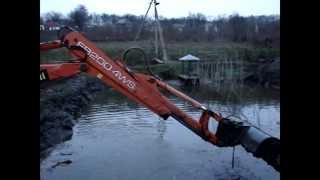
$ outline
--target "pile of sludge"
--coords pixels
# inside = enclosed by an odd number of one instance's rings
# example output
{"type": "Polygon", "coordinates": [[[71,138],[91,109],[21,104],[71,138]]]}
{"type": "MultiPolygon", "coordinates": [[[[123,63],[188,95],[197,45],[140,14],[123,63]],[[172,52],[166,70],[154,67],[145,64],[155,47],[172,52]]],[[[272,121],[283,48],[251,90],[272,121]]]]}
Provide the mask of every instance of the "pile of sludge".
{"type": "Polygon", "coordinates": [[[76,122],[76,119],[81,115],[81,111],[92,101],[97,93],[107,87],[96,78],[90,77],[84,74],[80,74],[69,78],[61,80],[50,82],[46,82],[40,85],[40,161],[45,158],[48,153],[55,145],[67,140],[71,139],[73,133],[72,129],[76,122]]]}

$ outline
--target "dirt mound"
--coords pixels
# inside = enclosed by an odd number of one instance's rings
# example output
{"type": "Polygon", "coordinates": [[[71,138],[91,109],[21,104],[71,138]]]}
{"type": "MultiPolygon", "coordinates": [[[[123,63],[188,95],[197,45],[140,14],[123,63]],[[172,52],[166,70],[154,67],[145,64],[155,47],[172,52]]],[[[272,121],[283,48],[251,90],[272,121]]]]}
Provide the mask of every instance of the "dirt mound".
{"type": "Polygon", "coordinates": [[[101,91],[107,87],[97,79],[83,74],[81,74],[73,77],[65,79],[52,82],[46,82],[46,84],[41,84],[40,87],[40,160],[46,157],[46,156],[55,145],[67,140],[71,139],[73,133],[72,128],[76,124],[76,119],[80,116],[81,112],[94,98],[96,93],[101,91]]]}

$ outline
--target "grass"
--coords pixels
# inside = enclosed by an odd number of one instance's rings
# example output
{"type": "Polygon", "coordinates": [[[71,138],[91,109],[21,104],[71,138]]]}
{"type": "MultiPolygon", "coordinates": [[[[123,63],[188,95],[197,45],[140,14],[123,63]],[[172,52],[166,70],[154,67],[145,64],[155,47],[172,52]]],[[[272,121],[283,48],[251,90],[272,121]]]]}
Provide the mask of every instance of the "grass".
{"type": "MultiPolygon", "coordinates": [[[[280,50],[271,48],[256,47],[247,43],[221,42],[167,42],[166,47],[168,55],[170,60],[176,60],[181,57],[187,54],[192,54],[198,57],[203,60],[214,60],[219,59],[223,57],[236,57],[243,60],[248,61],[254,61],[260,58],[274,58],[280,56],[280,50]]],[[[96,45],[103,50],[110,56],[113,58],[117,57],[121,57],[122,53],[128,48],[133,47],[140,47],[144,49],[146,53],[151,57],[154,52],[154,46],[151,41],[141,41],[137,42],[130,41],[126,42],[96,42],[96,45]]],[[[55,50],[50,52],[40,54],[40,62],[54,60],[59,60],[68,59],[67,50],[55,50]]]]}
{"type": "MultiPolygon", "coordinates": [[[[166,48],[170,61],[164,65],[157,65],[151,69],[156,73],[163,74],[169,77],[176,76],[181,70],[181,66],[177,60],[179,58],[187,54],[192,54],[198,57],[202,60],[207,60],[211,61],[227,59],[238,60],[242,60],[245,62],[257,62],[258,59],[263,58],[274,58],[280,56],[280,49],[271,48],[257,47],[247,43],[239,43],[219,41],[219,42],[166,42],[166,48]]],[[[142,47],[149,58],[154,57],[154,45],[152,41],[141,41],[135,42],[131,41],[123,42],[114,42],[95,42],[96,45],[112,58],[120,58],[125,50],[131,47],[142,47]]],[[[48,52],[40,53],[40,63],[45,63],[70,59],[66,49],[59,49],[48,52]]],[[[139,64],[140,67],[136,67],[136,69],[142,70],[143,62],[140,55],[134,54],[130,54],[133,56],[128,56],[128,61],[134,64],[139,64]]]]}

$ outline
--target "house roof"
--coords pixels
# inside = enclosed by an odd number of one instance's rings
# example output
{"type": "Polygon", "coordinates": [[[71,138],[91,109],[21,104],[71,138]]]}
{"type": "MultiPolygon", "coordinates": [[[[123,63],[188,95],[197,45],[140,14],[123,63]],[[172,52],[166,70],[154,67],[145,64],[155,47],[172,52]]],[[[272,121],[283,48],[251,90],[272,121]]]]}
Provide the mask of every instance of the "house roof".
{"type": "Polygon", "coordinates": [[[183,57],[179,58],[179,61],[198,61],[201,59],[197,57],[190,54],[187,55],[183,57]]]}

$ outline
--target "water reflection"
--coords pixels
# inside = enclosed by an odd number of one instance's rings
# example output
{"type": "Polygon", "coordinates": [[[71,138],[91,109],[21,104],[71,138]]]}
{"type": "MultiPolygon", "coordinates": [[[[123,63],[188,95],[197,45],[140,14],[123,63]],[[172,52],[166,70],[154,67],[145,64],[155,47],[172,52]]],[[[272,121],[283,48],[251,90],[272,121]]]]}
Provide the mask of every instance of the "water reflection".
{"type": "MultiPolygon", "coordinates": [[[[71,140],[60,145],[53,152],[42,164],[42,174],[45,179],[75,179],[79,180],[90,179],[100,180],[109,179],[215,179],[261,179],[265,180],[279,179],[279,174],[265,163],[247,154],[243,148],[237,146],[235,156],[235,169],[231,168],[232,148],[219,148],[207,143],[173,119],[163,120],[145,108],[127,100],[127,98],[111,90],[107,90],[99,95],[94,102],[83,114],[78,123],[74,128],[74,136],[71,140]],[[64,160],[69,157],[74,163],[64,167],[50,168],[57,161],[64,160]],[[70,156],[61,156],[66,152],[73,152],[70,156]]],[[[239,89],[235,91],[226,90],[217,92],[212,88],[203,86],[198,89],[190,89],[185,92],[213,110],[221,113],[226,116],[233,114],[249,121],[253,124],[260,127],[270,134],[280,137],[279,123],[280,119],[279,108],[279,94],[261,89],[239,89]]],[[[170,96],[171,100],[180,108],[195,118],[199,118],[201,113],[189,104],[175,97],[170,96]]]]}
{"type": "Polygon", "coordinates": [[[159,120],[157,124],[157,129],[159,133],[159,139],[162,140],[163,140],[164,136],[166,132],[167,127],[166,126],[166,122],[161,120],[159,117],[159,120]]]}

